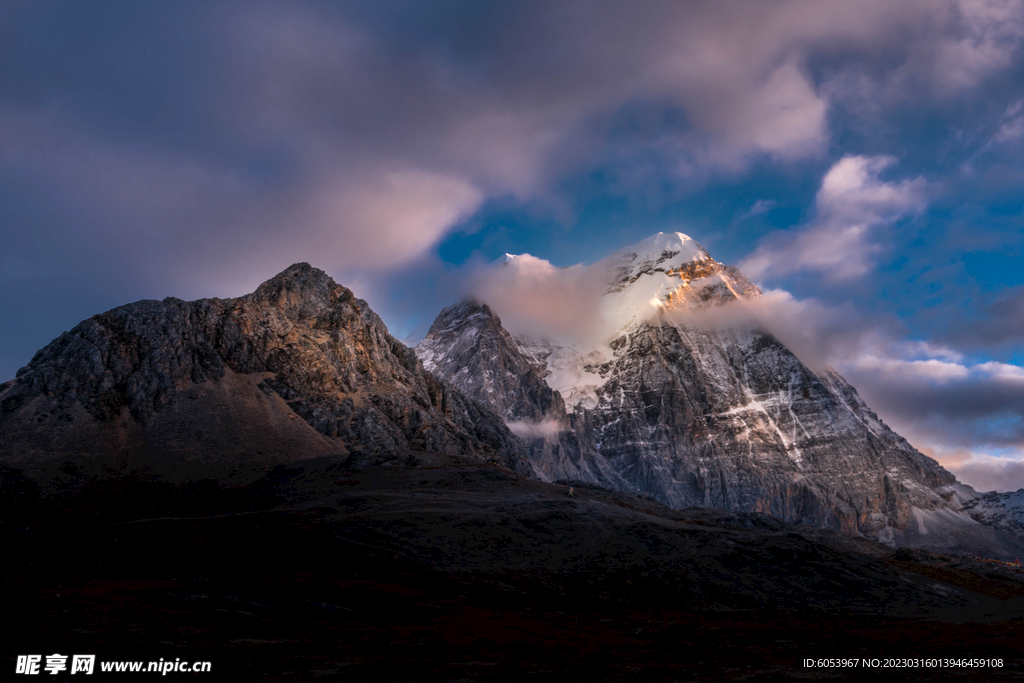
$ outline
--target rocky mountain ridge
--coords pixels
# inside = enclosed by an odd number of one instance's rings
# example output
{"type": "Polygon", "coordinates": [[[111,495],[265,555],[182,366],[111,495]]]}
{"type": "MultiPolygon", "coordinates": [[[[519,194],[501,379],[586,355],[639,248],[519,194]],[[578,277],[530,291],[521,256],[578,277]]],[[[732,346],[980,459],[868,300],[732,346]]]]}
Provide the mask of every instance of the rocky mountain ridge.
{"type": "Polygon", "coordinates": [[[411,452],[461,454],[499,461],[509,471],[550,481],[582,482],[650,496],[675,508],[697,506],[769,514],[781,519],[907,545],[1004,557],[1019,555],[1019,525],[1002,498],[972,503],[978,496],[887,428],[837,373],[812,371],[765,329],[712,329],[679,315],[758,297],[759,290],[738,271],[718,263],[692,240],[658,235],[650,252],[629,249],[602,263],[612,274],[601,308],[605,323],[622,325],[595,347],[563,345],[511,335],[488,305],[472,300],[445,309],[416,353],[393,338],[367,304],[309,264],[295,264],[242,298],[141,301],[92,317],[47,345],[0,390],[0,486],[16,469],[58,489],[61,481],[142,471],[173,479],[260,476],[275,465],[325,456],[350,462],[411,452]]]}
{"type": "Polygon", "coordinates": [[[31,470],[56,460],[95,464],[119,462],[171,471],[181,462],[225,468],[273,464],[324,455],[343,456],[416,450],[497,457],[514,469],[528,472],[521,443],[497,416],[438,381],[424,369],[412,351],[393,338],[369,306],[319,270],[301,262],[262,284],[253,294],[233,299],[140,301],[92,317],[47,345],[10,381],[0,386],[0,451],[3,465],[31,470]]]}

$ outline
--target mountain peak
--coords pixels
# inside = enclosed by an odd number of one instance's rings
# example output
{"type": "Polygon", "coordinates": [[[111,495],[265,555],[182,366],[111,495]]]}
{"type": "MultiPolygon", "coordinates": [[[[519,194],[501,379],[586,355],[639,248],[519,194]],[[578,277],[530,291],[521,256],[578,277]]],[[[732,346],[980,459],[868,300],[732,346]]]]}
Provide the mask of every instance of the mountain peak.
{"type": "Polygon", "coordinates": [[[461,326],[467,320],[475,318],[492,319],[500,326],[500,320],[492,311],[489,306],[473,296],[468,296],[459,302],[443,309],[435,319],[424,339],[430,340],[449,330],[452,325],[461,326]]]}
{"type": "Polygon", "coordinates": [[[306,262],[299,262],[290,266],[263,283],[256,291],[265,287],[272,287],[282,283],[291,286],[301,286],[311,283],[337,285],[324,271],[314,267],[306,262]]]}
{"type": "MultiPolygon", "coordinates": [[[[701,245],[687,235],[678,232],[668,233],[659,232],[644,240],[615,252],[600,263],[611,271],[610,282],[612,291],[618,291],[646,275],[661,273],[675,275],[685,272],[699,270],[704,266],[721,268],[701,245]]],[[[692,277],[697,273],[691,272],[688,277],[692,277]]]]}
{"type": "Polygon", "coordinates": [[[336,299],[351,296],[351,292],[337,283],[323,271],[305,262],[300,262],[290,266],[280,273],[261,284],[249,297],[253,302],[278,308],[291,317],[315,316],[320,311],[330,306],[336,299]]]}
{"type": "Polygon", "coordinates": [[[710,258],[706,250],[698,243],[686,234],[679,232],[659,232],[639,242],[619,250],[610,256],[608,260],[630,260],[635,261],[658,260],[662,261],[671,259],[674,264],[679,264],[704,260],[710,258]]]}
{"type": "Polygon", "coordinates": [[[668,308],[690,308],[723,303],[736,299],[760,296],[760,291],[735,268],[728,267],[715,261],[700,244],[685,234],[677,232],[669,233],[659,232],[640,242],[615,252],[599,263],[609,272],[609,288],[602,303],[602,318],[620,330],[635,321],[645,319],[655,312],[668,308]]]}
{"type": "MultiPolygon", "coordinates": [[[[844,380],[832,371],[814,372],[753,318],[698,314],[703,310],[758,298],[760,290],[737,269],[715,261],[700,245],[682,233],[659,233],[567,275],[585,278],[591,303],[597,301],[580,339],[558,339],[538,323],[531,333],[513,336],[473,303],[445,309],[416,351],[426,369],[501,415],[523,435],[546,435],[545,421],[561,435],[547,447],[530,450],[530,464],[541,478],[578,480],[643,493],[676,508],[701,506],[771,514],[788,520],[890,543],[1013,557],[1020,547],[1017,519],[961,510],[971,491],[960,492],[954,477],[887,427],[844,380]],[[562,398],[557,412],[546,411],[540,400],[557,394],[562,398]]],[[[998,515],[1007,514],[1008,502],[992,500],[998,515]]]]}

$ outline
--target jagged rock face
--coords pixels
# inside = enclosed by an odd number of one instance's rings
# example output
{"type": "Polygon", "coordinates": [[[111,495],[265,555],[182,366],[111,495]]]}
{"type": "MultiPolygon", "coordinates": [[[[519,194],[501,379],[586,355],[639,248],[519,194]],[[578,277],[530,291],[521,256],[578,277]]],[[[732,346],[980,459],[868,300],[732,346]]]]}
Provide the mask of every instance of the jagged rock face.
{"type": "Polygon", "coordinates": [[[597,391],[597,405],[586,410],[599,452],[636,488],[680,509],[691,505],[767,513],[786,520],[875,535],[887,527],[905,528],[914,506],[929,509],[946,505],[934,489],[954,482],[954,478],[886,427],[836,373],[814,374],[769,333],[754,331],[706,331],[659,319],[643,323],[613,342],[616,357],[603,372],[608,380],[597,391]]]}
{"type": "Polygon", "coordinates": [[[489,307],[474,299],[468,299],[443,310],[435,320],[425,338],[414,348],[426,369],[459,388],[459,392],[487,407],[505,419],[509,426],[526,444],[534,475],[546,480],[584,480],[619,490],[627,490],[631,488],[598,454],[589,438],[589,431],[572,428],[573,417],[567,414],[562,396],[545,382],[541,371],[512,338],[489,307]]]}
{"type": "MultiPolygon", "coordinates": [[[[523,356],[565,400],[571,426],[580,442],[593,448],[594,469],[610,468],[625,487],[654,497],[673,507],[703,506],[738,511],[768,513],[781,519],[868,536],[896,544],[928,545],[927,526],[934,533],[950,524],[979,526],[961,512],[962,493],[954,492],[955,478],[892,431],[864,403],[853,388],[832,370],[812,371],[770,333],[755,326],[707,327],[684,314],[761,296],[760,290],[737,270],[717,262],[687,236],[658,234],[591,267],[606,269],[608,286],[600,307],[609,329],[598,344],[573,346],[491,332],[507,342],[511,338],[523,356]]],[[[501,374],[491,362],[496,355],[465,344],[459,347],[457,363],[432,363],[434,372],[457,388],[469,387],[471,374],[501,374]]],[[[437,335],[419,353],[440,359],[457,346],[449,336],[437,335]]],[[[469,307],[451,307],[437,329],[458,329],[469,307]]]]}
{"type": "Polygon", "coordinates": [[[563,398],[545,383],[540,372],[523,354],[488,306],[472,298],[445,309],[438,315],[425,338],[414,349],[427,370],[440,376],[452,378],[452,382],[461,387],[461,392],[509,420],[540,423],[546,418],[558,421],[566,420],[563,398]]]}
{"type": "Polygon", "coordinates": [[[6,465],[25,467],[56,458],[73,459],[80,456],[137,457],[276,462],[332,454],[413,450],[497,456],[521,468],[522,446],[497,416],[447,387],[424,370],[413,352],[389,335],[382,321],[364,302],[309,264],[296,264],[259,287],[253,294],[234,299],[140,301],[88,319],[41,350],[14,380],[0,386],[0,452],[6,465]]]}
{"type": "Polygon", "coordinates": [[[991,527],[1009,532],[1024,539],[1024,489],[1020,489],[1014,492],[989,492],[976,497],[970,497],[964,504],[965,511],[974,519],[991,527]]]}

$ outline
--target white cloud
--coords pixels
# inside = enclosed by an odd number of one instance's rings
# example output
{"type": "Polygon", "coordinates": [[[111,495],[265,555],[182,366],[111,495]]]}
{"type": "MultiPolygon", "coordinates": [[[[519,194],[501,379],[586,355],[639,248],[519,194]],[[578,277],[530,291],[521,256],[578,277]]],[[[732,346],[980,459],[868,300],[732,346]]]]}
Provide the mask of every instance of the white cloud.
{"type": "Polygon", "coordinates": [[[557,420],[549,418],[538,421],[530,421],[524,420],[507,422],[506,424],[511,431],[518,436],[526,438],[540,438],[549,439],[556,436],[561,432],[566,431],[566,427],[557,420]]]}
{"type": "Polygon", "coordinates": [[[1024,134],[1024,117],[1018,117],[1002,125],[1000,129],[992,139],[996,142],[1009,142],[1021,138],[1024,134]]]}
{"type": "Polygon", "coordinates": [[[896,158],[885,156],[874,157],[856,156],[845,156],[832,167],[824,177],[816,199],[817,205],[826,220],[836,220],[844,222],[863,221],[879,221],[893,218],[912,210],[919,210],[924,207],[923,192],[924,180],[920,178],[894,183],[881,181],[878,176],[881,172],[895,163],[896,158]]]}
{"type": "Polygon", "coordinates": [[[995,379],[1004,381],[1024,384],[1024,368],[1015,365],[998,362],[985,362],[974,367],[980,371],[995,379]]]}
{"type": "Polygon", "coordinates": [[[1024,136],[1024,116],[1020,115],[1021,110],[1024,109],[1024,100],[1019,100],[1008,107],[1003,117],[1003,122],[999,129],[994,135],[990,144],[1011,142],[1024,136]]]}
{"type": "MultiPolygon", "coordinates": [[[[0,161],[20,213],[70,238],[53,239],[17,229],[29,248],[5,239],[5,257],[24,261],[48,250],[52,273],[95,263],[90,272],[123,272],[125,287],[144,280],[146,295],[169,291],[181,297],[243,292],[294,260],[307,260],[336,273],[338,269],[387,271],[421,259],[463,219],[491,199],[572,204],[563,181],[605,166],[633,196],[746,171],[754,162],[817,159],[833,144],[828,116],[853,100],[884,115],[904,96],[923,108],[933,106],[935,92],[967,94],[1011,65],[1021,43],[1021,0],[865,0],[855,3],[784,0],[748,3],[577,3],[572,0],[541,5],[521,2],[454,21],[449,11],[428,11],[398,23],[385,5],[348,6],[302,2],[178,10],[180,37],[129,60],[120,52],[140,35],[168,36],[158,14],[139,11],[111,29],[110,42],[97,59],[78,62],[45,52],[13,52],[15,59],[36,60],[31,74],[13,72],[0,121],[0,161]],[[618,127],[634,105],[652,113],[652,128],[619,144],[618,127]],[[643,164],[658,156],[652,173],[643,164]]],[[[819,218],[797,235],[777,235],[747,260],[752,274],[810,270],[841,281],[867,273],[884,244],[878,227],[923,205],[923,180],[879,181],[886,158],[847,157],[835,167],[819,193],[819,218]]],[[[1020,132],[1020,111],[1008,111],[997,136],[1008,141],[1020,132]]],[[[65,46],[77,45],[85,26],[71,28],[65,46]]]]}
{"type": "Polygon", "coordinates": [[[873,268],[875,255],[883,248],[875,240],[877,229],[906,215],[922,211],[926,204],[926,181],[921,177],[894,182],[882,181],[878,175],[896,161],[891,157],[844,156],[826,173],[816,197],[817,216],[810,225],[796,232],[780,231],[770,234],[757,249],[740,264],[749,277],[762,278],[802,271],[814,271],[833,281],[841,281],[863,276],[873,268]]]}
{"type": "Polygon", "coordinates": [[[604,271],[579,265],[561,268],[553,266],[549,261],[526,254],[511,257],[503,264],[492,264],[479,269],[473,274],[470,287],[474,294],[493,308],[509,331],[515,334],[529,334],[564,340],[575,339],[588,335],[593,331],[599,320],[598,303],[607,286],[604,271]]]}
{"type": "Polygon", "coordinates": [[[315,204],[313,219],[319,226],[325,249],[336,267],[362,267],[399,266],[419,256],[436,244],[450,228],[478,208],[484,196],[475,188],[460,178],[415,170],[384,173],[361,181],[342,182],[336,192],[322,191],[315,204]]]}
{"type": "Polygon", "coordinates": [[[773,71],[765,81],[757,86],[749,96],[751,100],[737,122],[737,129],[745,132],[750,144],[755,148],[785,159],[815,156],[823,150],[828,140],[828,133],[826,117],[828,104],[816,91],[806,74],[794,62],[787,62],[773,71]]]}
{"type": "Polygon", "coordinates": [[[898,358],[882,357],[869,353],[858,357],[852,361],[842,364],[861,372],[867,371],[886,376],[891,380],[920,380],[941,383],[956,379],[963,379],[969,376],[969,369],[961,364],[936,359],[922,360],[906,360],[898,358]]]}
{"type": "MultiPolygon", "coordinates": [[[[1004,68],[1021,41],[1021,0],[908,0],[899,3],[877,0],[848,4],[785,0],[736,6],[726,3],[583,7],[570,2],[552,8],[515,4],[504,22],[481,22],[479,41],[470,41],[441,14],[424,15],[423,25],[395,29],[392,23],[313,4],[261,5],[238,14],[232,7],[210,14],[195,48],[213,55],[203,91],[177,91],[171,78],[163,96],[197,112],[197,135],[178,137],[140,122],[133,139],[94,123],[95,111],[115,111],[118,105],[100,100],[103,88],[63,96],[64,76],[49,84],[65,107],[33,104],[27,117],[40,135],[1,134],[9,160],[34,187],[49,186],[71,214],[91,212],[106,231],[96,241],[120,242],[129,217],[136,227],[130,236],[141,271],[190,262],[206,254],[233,290],[251,282],[253,269],[280,267],[286,259],[315,260],[328,268],[396,266],[425,254],[462,219],[493,197],[556,202],[561,180],[611,159],[625,190],[641,195],[652,187],[744,170],[758,157],[789,161],[820,156],[830,143],[828,113],[838,95],[828,84],[858,81],[858,98],[870,100],[870,85],[896,76],[952,83],[963,91],[1004,68]],[[681,112],[686,125],[616,147],[608,139],[620,111],[638,101],[658,111],[681,112]],[[850,57],[823,85],[811,76],[810,63],[837,50],[850,57]],[[281,177],[260,184],[247,175],[247,166],[265,156],[280,158],[281,177]],[[642,172],[644,158],[661,155],[657,173],[642,172]]],[[[799,235],[768,243],[748,261],[753,274],[808,268],[841,280],[864,274],[878,253],[877,224],[919,208],[924,181],[879,182],[886,158],[846,157],[828,174],[818,198],[820,219],[799,235]],[[767,259],[776,249],[790,260],[767,259]]],[[[1004,140],[1019,134],[1020,121],[1012,118],[998,134],[1004,140]]],[[[122,75],[112,72],[109,87],[122,75]]]]}
{"type": "Polygon", "coordinates": [[[909,341],[898,342],[895,346],[899,351],[901,357],[908,358],[922,357],[931,358],[958,363],[964,359],[963,354],[944,344],[939,344],[932,342],[920,340],[907,340],[909,341]]]}
{"type": "Polygon", "coordinates": [[[777,202],[773,200],[759,199],[752,205],[750,209],[741,216],[739,220],[746,220],[755,216],[767,213],[773,209],[777,204],[777,202]]]}
{"type": "Polygon", "coordinates": [[[309,163],[317,172],[299,187],[265,187],[231,169],[172,154],[156,154],[127,143],[115,143],[89,136],[55,112],[7,108],[0,111],[0,169],[17,168],[75,208],[75,213],[99,223],[101,229],[84,240],[96,252],[113,251],[126,259],[117,268],[129,269],[135,261],[147,263],[139,277],[168,277],[176,281],[176,294],[207,293],[195,276],[222,289],[215,293],[251,291],[268,275],[296,261],[311,261],[330,270],[398,267],[427,252],[456,224],[478,208],[485,195],[459,176],[409,168],[392,168],[355,159],[349,165],[309,163]]]}
{"type": "MultiPolygon", "coordinates": [[[[402,165],[460,177],[489,195],[512,194],[522,199],[548,198],[559,175],[592,162],[606,144],[607,123],[624,103],[646,101],[681,109],[691,125],[685,134],[664,136],[628,149],[640,159],[657,152],[685,178],[741,170],[758,154],[788,160],[820,156],[830,140],[827,116],[834,91],[815,83],[806,66],[816,53],[847,49],[855,65],[905,48],[912,59],[891,65],[884,73],[902,70],[911,78],[950,80],[947,72],[934,73],[935,52],[959,56],[957,82],[975,84],[999,68],[996,59],[982,56],[1014,46],[1014,31],[1002,27],[1014,18],[1005,2],[910,0],[900,3],[865,0],[854,8],[832,3],[786,0],[737,8],[718,4],[583,8],[570,1],[541,11],[524,4],[510,11],[508,24],[520,29],[512,36],[499,24],[481,26],[482,52],[460,53],[462,39],[440,21],[404,35],[402,56],[389,53],[387,37],[308,7],[260,8],[234,24],[239,63],[248,66],[237,91],[257,135],[293,134],[296,120],[306,135],[343,139],[345,154],[400,155],[402,165]]],[[[841,82],[857,66],[832,74],[828,83],[841,82]]],[[[646,186],[644,174],[638,174],[638,188],[646,186]]]]}

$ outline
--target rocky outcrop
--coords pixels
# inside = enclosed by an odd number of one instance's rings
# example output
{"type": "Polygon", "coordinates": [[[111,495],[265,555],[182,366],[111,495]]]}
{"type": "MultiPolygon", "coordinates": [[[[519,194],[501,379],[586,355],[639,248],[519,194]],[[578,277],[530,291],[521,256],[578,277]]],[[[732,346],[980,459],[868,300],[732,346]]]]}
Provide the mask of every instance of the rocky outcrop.
{"type": "Polygon", "coordinates": [[[260,286],[253,294],[233,299],[140,301],[87,319],[43,348],[13,380],[0,386],[0,456],[4,465],[31,469],[53,460],[124,461],[159,466],[184,460],[229,466],[244,463],[274,463],[326,455],[428,451],[498,458],[525,472],[522,445],[497,415],[444,385],[424,370],[413,351],[393,338],[368,305],[320,271],[304,263],[293,266],[260,286]]]}

